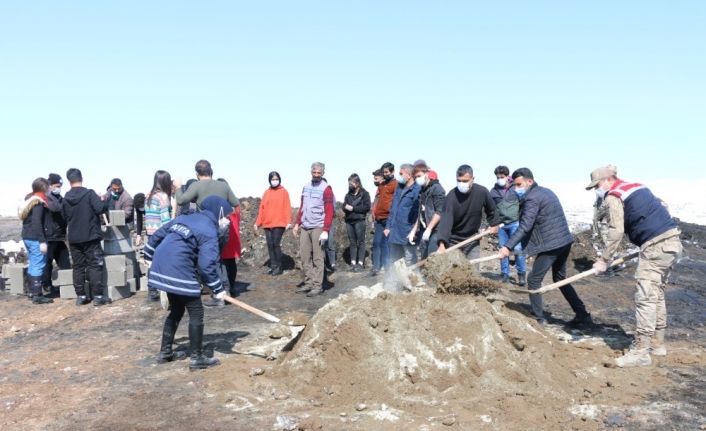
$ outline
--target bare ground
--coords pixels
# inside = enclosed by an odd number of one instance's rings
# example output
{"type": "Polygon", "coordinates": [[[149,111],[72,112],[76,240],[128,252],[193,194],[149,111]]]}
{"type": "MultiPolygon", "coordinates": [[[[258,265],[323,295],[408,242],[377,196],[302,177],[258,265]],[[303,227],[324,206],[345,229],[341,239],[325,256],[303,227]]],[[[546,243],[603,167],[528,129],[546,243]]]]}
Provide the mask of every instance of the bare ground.
{"type": "MultiPolygon", "coordinates": [[[[295,270],[275,279],[252,268],[239,272],[240,299],[279,317],[293,310],[312,316],[325,304],[332,303],[312,319],[293,351],[273,362],[249,353],[254,345],[266,341],[273,325],[233,306],[206,310],[206,351],[221,359],[223,365],[200,372],[189,372],[187,362],[154,365],[165,312],[140,294],[106,307],[74,307],[73,302],[60,300],[49,306],[32,306],[27,299],[0,293],[0,429],[113,429],[333,429],[338,430],[455,429],[698,429],[706,426],[706,289],[706,228],[683,224],[686,257],[676,268],[667,292],[669,356],[655,359],[653,366],[639,369],[616,369],[603,366],[628,346],[633,325],[633,268],[629,267],[612,277],[594,277],[575,283],[599,327],[586,333],[568,331],[562,324],[573,316],[559,292],[545,295],[551,326],[542,330],[526,314],[527,297],[513,294],[491,302],[473,296],[420,293],[356,299],[349,296],[331,302],[340,294],[379,281],[360,274],[340,273],[321,297],[309,298],[293,293],[301,275],[295,270]],[[477,346],[483,345],[484,333],[496,337],[483,361],[477,346]],[[461,363],[455,375],[438,364],[461,363]],[[261,376],[249,376],[256,367],[265,371],[261,376]]],[[[586,269],[593,251],[581,236],[574,247],[574,273],[586,269]]],[[[189,347],[184,323],[176,336],[179,350],[189,347]]],[[[482,266],[486,276],[494,277],[497,262],[482,266]]]]}

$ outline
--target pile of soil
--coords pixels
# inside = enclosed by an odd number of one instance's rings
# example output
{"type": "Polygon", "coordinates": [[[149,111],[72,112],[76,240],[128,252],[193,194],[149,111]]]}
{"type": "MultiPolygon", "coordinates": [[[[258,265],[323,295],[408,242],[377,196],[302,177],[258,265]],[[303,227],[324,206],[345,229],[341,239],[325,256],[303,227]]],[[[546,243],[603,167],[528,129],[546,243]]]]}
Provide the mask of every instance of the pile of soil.
{"type": "Polygon", "coordinates": [[[325,407],[349,406],[355,403],[386,403],[389,412],[404,411],[420,415],[450,414],[461,419],[463,413],[485,411],[501,423],[521,417],[525,428],[540,428],[563,420],[566,410],[588,395],[613,390],[605,385],[607,369],[602,368],[595,352],[575,348],[547,335],[527,317],[501,301],[490,302],[485,297],[439,295],[428,290],[396,295],[360,287],[349,294],[343,295],[324,306],[310,321],[301,339],[273,371],[272,377],[285,384],[287,392],[325,407]],[[591,378],[576,378],[583,375],[591,378]]]}
{"type": "Polygon", "coordinates": [[[501,284],[495,281],[477,274],[474,267],[468,260],[462,252],[458,250],[454,250],[450,252],[430,256],[426,263],[422,268],[422,274],[427,284],[436,289],[437,293],[458,294],[486,295],[497,292],[502,288],[501,284]]]}

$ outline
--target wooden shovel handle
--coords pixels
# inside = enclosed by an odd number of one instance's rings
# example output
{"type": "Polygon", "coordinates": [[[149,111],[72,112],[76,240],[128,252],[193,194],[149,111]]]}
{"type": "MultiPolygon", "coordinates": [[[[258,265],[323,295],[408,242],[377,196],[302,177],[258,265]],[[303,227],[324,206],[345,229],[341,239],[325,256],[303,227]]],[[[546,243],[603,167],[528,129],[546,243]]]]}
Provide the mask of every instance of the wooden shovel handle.
{"type": "MultiPolygon", "coordinates": [[[[490,229],[485,230],[461,242],[449,247],[444,251],[447,252],[452,251],[462,247],[485,236],[490,233],[490,229]]],[[[428,257],[418,262],[414,265],[409,268],[412,269],[420,267],[424,265],[428,259],[428,257]]],[[[497,228],[501,228],[505,225],[501,224],[497,228]]],[[[472,260],[471,263],[475,263],[472,260]]],[[[437,254],[438,252],[432,253],[437,254]]],[[[486,260],[491,260],[490,258],[486,260]]]]}
{"type": "MultiPolygon", "coordinates": [[[[596,269],[591,269],[560,281],[547,285],[535,290],[515,289],[508,289],[512,292],[519,293],[542,294],[548,291],[559,289],[559,288],[578,280],[585,278],[596,273],[596,269]]],[[[617,266],[638,256],[639,252],[635,252],[617,259],[611,262],[607,267],[612,267],[617,266]]]]}
{"type": "Polygon", "coordinates": [[[224,300],[232,304],[244,309],[265,319],[274,323],[279,323],[280,319],[272,315],[247,304],[238,300],[233,298],[226,295],[224,298],[224,300]]]}

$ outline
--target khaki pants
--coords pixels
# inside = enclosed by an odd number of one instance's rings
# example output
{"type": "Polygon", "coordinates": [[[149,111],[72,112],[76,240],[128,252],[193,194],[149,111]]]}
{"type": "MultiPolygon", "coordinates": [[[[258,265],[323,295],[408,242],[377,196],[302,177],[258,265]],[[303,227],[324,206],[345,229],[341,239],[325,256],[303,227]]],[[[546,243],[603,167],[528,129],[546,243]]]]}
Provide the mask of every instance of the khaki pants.
{"type": "Polygon", "coordinates": [[[672,265],[682,256],[682,246],[677,229],[672,229],[660,235],[645,243],[641,248],[638,265],[635,275],[637,282],[637,290],[635,294],[636,310],[636,332],[640,335],[652,336],[656,329],[665,329],[667,324],[666,305],[664,297],[664,288],[672,265]]]}
{"type": "Polygon", "coordinates": [[[323,231],[322,227],[312,229],[302,229],[300,235],[300,254],[304,276],[305,285],[311,288],[312,290],[321,289],[324,275],[324,251],[319,242],[319,237],[323,231]]]}

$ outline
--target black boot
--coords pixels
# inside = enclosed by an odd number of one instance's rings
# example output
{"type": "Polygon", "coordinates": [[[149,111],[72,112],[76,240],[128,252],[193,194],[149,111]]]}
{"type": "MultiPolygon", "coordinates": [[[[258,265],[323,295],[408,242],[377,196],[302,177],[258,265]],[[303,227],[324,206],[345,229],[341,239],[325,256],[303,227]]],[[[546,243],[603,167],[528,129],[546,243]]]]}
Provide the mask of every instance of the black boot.
{"type": "Polygon", "coordinates": [[[84,295],[80,295],[78,296],[77,296],[75,304],[78,306],[84,305],[89,303],[92,301],[84,295]]]}
{"type": "Polygon", "coordinates": [[[97,306],[101,306],[106,305],[112,303],[112,301],[108,296],[104,295],[96,295],[93,301],[95,303],[92,305],[97,306]]]}
{"type": "Polygon", "coordinates": [[[526,273],[522,272],[518,272],[518,285],[520,286],[524,286],[526,283],[526,273]]]}
{"type": "Polygon", "coordinates": [[[157,363],[164,363],[176,360],[181,360],[186,358],[186,352],[180,351],[173,351],[172,347],[176,331],[178,327],[178,323],[167,317],[163,329],[162,340],[160,352],[157,359],[157,363]]]}
{"type": "Polygon", "coordinates": [[[220,361],[216,358],[209,358],[203,355],[202,346],[204,325],[195,325],[189,324],[189,333],[191,352],[191,358],[189,366],[190,370],[194,370],[203,369],[220,364],[220,361]]]}
{"type": "Polygon", "coordinates": [[[42,276],[29,276],[30,290],[30,298],[33,304],[42,304],[53,303],[53,299],[43,296],[43,285],[42,276]]]}

